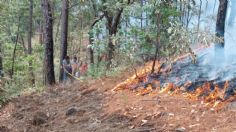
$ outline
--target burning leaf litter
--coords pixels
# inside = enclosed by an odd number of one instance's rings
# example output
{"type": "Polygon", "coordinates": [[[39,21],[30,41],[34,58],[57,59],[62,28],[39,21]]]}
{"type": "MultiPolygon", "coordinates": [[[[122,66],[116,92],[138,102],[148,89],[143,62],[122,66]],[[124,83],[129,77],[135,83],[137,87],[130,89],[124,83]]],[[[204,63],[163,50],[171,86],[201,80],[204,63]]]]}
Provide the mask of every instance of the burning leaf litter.
{"type": "MultiPolygon", "coordinates": [[[[170,66],[162,66],[166,64],[159,62],[155,67],[155,71],[159,71],[158,73],[152,74],[151,75],[152,62],[148,62],[144,68],[140,70],[135,74],[123,82],[117,85],[113,90],[116,91],[127,89],[129,89],[136,93],[138,95],[144,96],[145,95],[156,95],[165,93],[171,95],[181,95],[189,99],[194,100],[199,100],[205,106],[211,108],[221,108],[228,102],[236,101],[235,90],[229,89],[233,86],[230,86],[230,82],[228,81],[217,83],[215,83],[211,81],[201,81],[197,82],[187,81],[183,83],[181,84],[183,85],[177,85],[179,80],[180,80],[180,78],[176,78],[175,80],[176,84],[168,80],[170,78],[166,77],[166,75],[171,73],[172,67],[170,66]],[[231,93],[228,92],[231,90],[231,93]]],[[[181,80],[185,80],[187,79],[183,79],[181,80]]]]}

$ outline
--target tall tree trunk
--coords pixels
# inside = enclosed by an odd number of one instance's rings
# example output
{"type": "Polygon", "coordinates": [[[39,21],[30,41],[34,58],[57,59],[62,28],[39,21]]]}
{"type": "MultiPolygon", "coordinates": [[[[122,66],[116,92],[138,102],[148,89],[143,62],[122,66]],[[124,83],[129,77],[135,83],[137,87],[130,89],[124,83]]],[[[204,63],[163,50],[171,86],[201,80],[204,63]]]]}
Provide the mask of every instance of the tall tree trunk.
{"type": "Polygon", "coordinates": [[[190,5],[191,6],[190,0],[188,0],[187,3],[187,8],[186,21],[186,29],[188,30],[189,23],[191,19],[190,13],[191,9],[190,5]]]}
{"type": "MultiPolygon", "coordinates": [[[[96,53],[97,51],[97,63],[96,68],[97,66],[97,72],[99,70],[99,66],[101,61],[101,57],[100,53],[101,55],[100,48],[101,47],[98,47],[96,53]]],[[[99,40],[99,33],[96,33],[95,35],[98,40],[99,40]]]]}
{"type": "Polygon", "coordinates": [[[107,69],[110,69],[112,62],[112,61],[114,54],[115,49],[112,39],[113,36],[115,36],[118,30],[118,26],[120,22],[122,11],[123,13],[123,9],[121,9],[116,15],[115,17],[111,16],[106,16],[107,22],[107,28],[109,33],[108,40],[108,52],[107,61],[108,61],[107,65],[107,69]]]}
{"type": "Polygon", "coordinates": [[[160,33],[161,29],[160,31],[161,17],[161,13],[158,13],[157,16],[157,24],[156,22],[157,28],[157,32],[156,45],[154,46],[156,46],[154,59],[153,62],[151,73],[154,73],[155,69],[156,61],[158,54],[160,46],[160,33]]]}
{"type": "MultiPolygon", "coordinates": [[[[108,51],[107,62],[108,60],[107,67],[108,71],[111,67],[112,61],[114,54],[115,48],[112,40],[112,36],[116,35],[118,29],[119,23],[120,25],[121,16],[123,12],[124,8],[118,8],[115,13],[115,14],[108,13],[108,12],[105,8],[108,8],[106,7],[105,6],[103,13],[106,18],[107,24],[107,28],[109,33],[108,40],[108,51]]],[[[131,2],[131,0],[127,0],[127,5],[129,5],[133,3],[134,1],[131,2]]],[[[103,0],[103,4],[104,3],[107,1],[103,0]]]]}
{"type": "Polygon", "coordinates": [[[20,42],[22,44],[25,55],[27,55],[27,51],[28,52],[25,44],[24,39],[22,35],[19,36],[20,42]]]}
{"type": "MultiPolygon", "coordinates": [[[[77,52],[79,52],[78,56],[81,57],[81,52],[83,48],[83,14],[80,18],[80,29],[79,27],[80,31],[80,35],[79,42],[80,40],[79,47],[79,51],[77,52]]],[[[87,59],[87,53],[85,58],[87,59]]]]}
{"type": "MultiPolygon", "coordinates": [[[[142,30],[143,28],[143,12],[141,12],[140,21],[140,26],[142,30]]],[[[141,7],[143,8],[143,4],[144,4],[143,0],[140,0],[141,7]]]]}
{"type": "MultiPolygon", "coordinates": [[[[31,56],[32,54],[32,40],[31,42],[32,36],[32,29],[33,13],[33,0],[29,0],[30,4],[29,9],[29,15],[28,30],[28,55],[31,56]]],[[[29,81],[31,81],[31,85],[34,86],[35,84],[35,79],[33,71],[32,62],[31,58],[29,61],[29,75],[31,80],[29,81]]]]}
{"type": "Polygon", "coordinates": [[[198,17],[198,22],[197,29],[197,33],[199,33],[200,25],[201,21],[200,23],[201,18],[202,4],[202,0],[200,0],[199,10],[198,17]]]}
{"type": "Polygon", "coordinates": [[[63,75],[64,69],[62,68],[62,64],[63,60],[67,54],[68,38],[68,11],[69,13],[68,6],[68,0],[63,0],[62,3],[62,10],[61,15],[62,13],[61,20],[61,46],[60,53],[61,51],[60,56],[60,74],[59,81],[62,82],[63,80],[63,75]]]}
{"type": "Polygon", "coordinates": [[[20,20],[21,17],[19,16],[18,22],[17,33],[16,40],[15,41],[15,45],[13,50],[12,61],[12,65],[10,74],[10,78],[12,78],[14,74],[14,68],[15,62],[16,50],[18,42],[19,36],[20,20]]]}
{"type": "MultiPolygon", "coordinates": [[[[219,0],[220,4],[219,4],[217,17],[216,26],[216,36],[219,37],[223,38],[224,40],[225,25],[225,23],[227,12],[228,0],[219,0]]],[[[224,41],[223,39],[223,43],[222,41],[219,46],[224,47],[224,41]]]]}
{"type": "MultiPolygon", "coordinates": [[[[102,16],[100,16],[100,18],[95,20],[90,27],[89,36],[89,41],[90,45],[89,49],[90,61],[91,64],[94,64],[94,48],[93,50],[94,36],[95,38],[93,31],[92,30],[96,23],[104,17],[102,16]]],[[[97,7],[96,6],[96,2],[93,0],[89,0],[91,1],[94,13],[94,18],[97,18],[98,16],[97,7]]]]}
{"type": "MultiPolygon", "coordinates": [[[[146,20],[146,27],[148,27],[149,20],[148,17],[148,11],[146,11],[146,16],[145,14],[146,18],[145,17],[146,20]]],[[[148,3],[148,1],[145,1],[145,5],[149,4],[148,3]]]]}
{"type": "Polygon", "coordinates": [[[90,45],[89,49],[90,59],[90,63],[93,64],[94,64],[94,53],[93,49],[94,37],[94,32],[93,34],[92,29],[91,27],[89,34],[89,41],[90,45]]]}
{"type": "Polygon", "coordinates": [[[108,28],[109,30],[108,45],[108,52],[107,61],[108,61],[107,65],[107,69],[110,69],[112,63],[113,55],[114,57],[114,52],[115,48],[112,40],[112,36],[116,34],[116,31],[111,27],[108,28]]]}
{"type": "Polygon", "coordinates": [[[181,23],[183,27],[184,23],[183,16],[184,16],[183,11],[183,5],[182,0],[180,0],[180,8],[179,6],[180,10],[179,8],[181,15],[179,15],[179,18],[181,22],[181,23]]]}
{"type": "Polygon", "coordinates": [[[45,61],[45,67],[46,85],[54,85],[55,83],[54,63],[54,59],[53,56],[54,52],[53,35],[53,19],[51,9],[50,0],[42,0],[42,6],[44,17],[44,25],[45,31],[44,29],[45,35],[45,61]]]}

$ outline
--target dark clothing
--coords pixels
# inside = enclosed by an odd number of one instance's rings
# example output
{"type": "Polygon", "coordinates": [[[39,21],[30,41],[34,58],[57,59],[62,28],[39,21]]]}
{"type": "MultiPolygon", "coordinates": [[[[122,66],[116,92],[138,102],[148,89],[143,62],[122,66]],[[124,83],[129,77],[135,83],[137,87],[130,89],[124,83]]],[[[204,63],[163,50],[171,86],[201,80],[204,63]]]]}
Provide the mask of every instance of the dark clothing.
{"type": "Polygon", "coordinates": [[[69,60],[65,60],[64,58],[63,63],[64,73],[63,80],[66,81],[68,80],[68,76],[69,78],[71,73],[72,75],[72,68],[69,60]]]}

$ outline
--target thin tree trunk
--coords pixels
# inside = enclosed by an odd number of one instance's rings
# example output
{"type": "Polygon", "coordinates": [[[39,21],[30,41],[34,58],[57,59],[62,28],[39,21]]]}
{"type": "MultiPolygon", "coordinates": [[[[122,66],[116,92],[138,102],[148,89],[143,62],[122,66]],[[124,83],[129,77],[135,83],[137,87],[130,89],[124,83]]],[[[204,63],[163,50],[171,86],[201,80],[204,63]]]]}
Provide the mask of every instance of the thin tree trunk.
{"type": "Polygon", "coordinates": [[[160,30],[161,32],[160,27],[161,19],[161,15],[159,12],[157,15],[157,24],[156,22],[157,26],[157,33],[156,46],[155,44],[156,47],[155,54],[152,67],[151,73],[154,73],[155,69],[156,62],[159,50],[160,46],[160,30]]]}
{"type": "MultiPolygon", "coordinates": [[[[96,23],[104,17],[100,17],[100,19],[96,20],[95,21],[90,27],[89,36],[89,41],[90,45],[89,49],[90,61],[91,64],[94,64],[94,48],[93,50],[94,38],[95,36],[92,30],[96,23]]],[[[98,16],[97,8],[96,3],[94,0],[90,0],[92,3],[92,5],[94,13],[94,18],[97,18],[98,16]]]]}
{"type": "Polygon", "coordinates": [[[54,85],[55,83],[54,63],[54,59],[53,56],[54,52],[53,35],[53,20],[51,7],[50,2],[49,0],[42,0],[42,6],[44,17],[44,24],[45,31],[44,29],[45,35],[45,67],[46,85],[54,85]]]}
{"type": "MultiPolygon", "coordinates": [[[[101,55],[100,48],[98,45],[97,49],[96,53],[97,51],[97,73],[99,69],[99,67],[101,60],[100,53],[101,55]]],[[[96,37],[99,41],[99,35],[100,34],[96,33],[96,37]]]]}
{"type": "Polygon", "coordinates": [[[93,46],[92,48],[94,41],[94,32],[93,34],[92,29],[90,29],[89,36],[89,41],[90,45],[89,49],[90,57],[90,63],[93,64],[94,64],[94,55],[93,46]]]}
{"type": "Polygon", "coordinates": [[[14,74],[14,68],[15,62],[16,50],[18,42],[19,34],[20,20],[20,16],[18,20],[17,34],[15,42],[15,44],[12,57],[12,65],[10,74],[10,78],[12,78],[14,74]]]}
{"type": "Polygon", "coordinates": [[[109,31],[108,46],[108,56],[107,61],[108,61],[107,65],[107,69],[110,69],[112,62],[114,52],[115,48],[114,50],[114,45],[112,41],[112,36],[116,34],[112,32],[114,31],[112,30],[110,31],[109,31]]]}
{"type": "Polygon", "coordinates": [[[106,17],[107,19],[108,25],[107,23],[107,28],[109,33],[108,40],[108,51],[107,62],[108,60],[107,66],[108,71],[111,68],[112,60],[114,56],[115,47],[114,46],[112,39],[113,36],[116,35],[118,28],[118,27],[120,20],[121,14],[123,10],[121,10],[118,14],[117,13],[115,18],[113,17],[106,17]],[[114,24],[113,22],[114,20],[114,24]]]}
{"type": "Polygon", "coordinates": [[[182,16],[183,20],[183,25],[186,25],[186,19],[187,21],[186,16],[186,0],[183,5],[183,18],[182,16]]]}
{"type": "Polygon", "coordinates": [[[200,23],[201,18],[201,14],[202,6],[202,0],[200,0],[200,6],[199,10],[198,19],[197,32],[198,33],[200,29],[200,25],[201,21],[200,23]]]}
{"type": "MultiPolygon", "coordinates": [[[[227,12],[228,0],[219,0],[220,4],[219,5],[217,17],[216,26],[216,36],[219,37],[220,37],[224,39],[225,25],[225,23],[227,12]]],[[[223,47],[224,47],[224,40],[223,41],[223,42],[219,44],[223,47]]]]}
{"type": "Polygon", "coordinates": [[[61,51],[60,56],[60,72],[59,81],[61,82],[63,81],[63,77],[64,69],[62,67],[63,60],[67,55],[68,39],[68,11],[69,13],[68,6],[68,0],[63,0],[62,3],[62,10],[61,15],[62,13],[61,19],[62,17],[61,22],[61,46],[60,53],[61,51]]]}
{"type": "Polygon", "coordinates": [[[179,15],[179,18],[182,25],[183,27],[183,13],[182,4],[182,0],[180,0],[180,9],[181,15],[179,15]]]}
{"type": "MultiPolygon", "coordinates": [[[[29,20],[28,27],[29,25],[28,30],[28,55],[31,56],[32,54],[32,40],[31,42],[32,36],[32,29],[33,13],[33,0],[28,0],[30,1],[29,12],[29,20]]],[[[31,58],[29,61],[29,74],[31,82],[31,85],[34,86],[35,84],[35,79],[33,71],[32,62],[31,58]]]]}
{"type": "MultiPolygon", "coordinates": [[[[148,27],[149,20],[148,22],[149,19],[148,18],[148,11],[146,11],[146,27],[148,27]]],[[[148,4],[148,1],[145,1],[145,5],[148,4]]]]}
{"type": "MultiPolygon", "coordinates": [[[[82,41],[83,37],[83,18],[81,15],[80,21],[81,19],[80,24],[80,31],[81,29],[80,34],[80,38],[79,42],[80,40],[79,48],[79,52],[78,56],[81,57],[81,53],[83,48],[83,41],[82,43],[83,39],[82,41]]],[[[86,57],[87,59],[87,55],[86,53],[86,57]]]]}
{"type": "Polygon", "coordinates": [[[20,40],[21,40],[21,44],[22,44],[25,55],[27,55],[27,50],[24,40],[23,36],[19,36],[20,40]]]}
{"type": "Polygon", "coordinates": [[[90,28],[89,35],[89,42],[90,46],[89,49],[90,63],[93,64],[94,64],[94,51],[93,47],[94,41],[94,34],[92,30],[94,25],[93,24],[90,28]]]}
{"type": "MultiPolygon", "coordinates": [[[[114,15],[112,15],[106,10],[103,11],[104,14],[106,18],[107,22],[107,28],[109,32],[108,41],[108,57],[107,61],[108,61],[107,65],[107,69],[108,71],[111,67],[112,61],[114,54],[115,49],[114,45],[112,41],[112,36],[116,35],[118,29],[119,23],[120,25],[121,16],[123,12],[124,8],[121,8],[117,9],[114,15]]],[[[132,0],[127,0],[127,5],[132,4],[130,3],[134,3],[130,1],[132,0]]],[[[102,1],[105,2],[104,0],[102,1]]]]}
{"type": "MultiPolygon", "coordinates": [[[[140,24],[141,30],[143,27],[143,12],[141,12],[140,24]]],[[[141,7],[143,7],[143,0],[140,0],[141,7]]]]}
{"type": "Polygon", "coordinates": [[[186,29],[188,29],[189,23],[191,19],[190,12],[191,8],[190,5],[190,1],[188,0],[187,3],[187,8],[186,21],[186,29]]]}

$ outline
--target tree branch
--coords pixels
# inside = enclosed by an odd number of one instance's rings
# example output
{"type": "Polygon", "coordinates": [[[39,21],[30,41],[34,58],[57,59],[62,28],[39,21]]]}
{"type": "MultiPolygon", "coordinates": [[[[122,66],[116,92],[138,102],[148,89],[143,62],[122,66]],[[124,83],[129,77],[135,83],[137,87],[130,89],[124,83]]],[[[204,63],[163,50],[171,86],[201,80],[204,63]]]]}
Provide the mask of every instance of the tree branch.
{"type": "Polygon", "coordinates": [[[95,19],[93,23],[92,23],[90,27],[92,27],[98,22],[104,18],[102,17],[106,16],[104,14],[95,19]]]}
{"type": "Polygon", "coordinates": [[[94,11],[95,16],[97,16],[97,11],[96,2],[95,4],[94,0],[90,0],[91,4],[92,2],[92,7],[94,11]]]}
{"type": "MultiPolygon", "coordinates": [[[[121,15],[124,9],[124,7],[120,8],[122,9],[118,9],[116,15],[115,14],[114,20],[112,24],[112,27],[115,27],[115,30],[118,25],[120,21],[121,15]]],[[[128,0],[127,5],[133,4],[135,2],[133,0],[131,1],[132,0],[128,0]]]]}
{"type": "Polygon", "coordinates": [[[122,11],[123,13],[123,8],[119,9],[118,8],[116,15],[115,14],[114,20],[112,24],[112,27],[117,27],[120,21],[119,21],[121,17],[122,11]]]}

